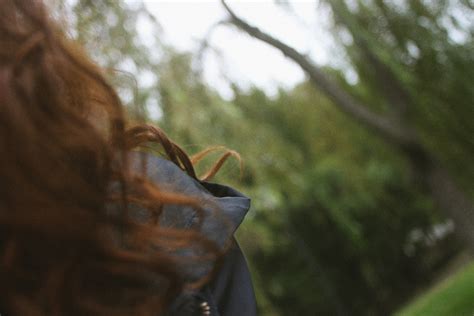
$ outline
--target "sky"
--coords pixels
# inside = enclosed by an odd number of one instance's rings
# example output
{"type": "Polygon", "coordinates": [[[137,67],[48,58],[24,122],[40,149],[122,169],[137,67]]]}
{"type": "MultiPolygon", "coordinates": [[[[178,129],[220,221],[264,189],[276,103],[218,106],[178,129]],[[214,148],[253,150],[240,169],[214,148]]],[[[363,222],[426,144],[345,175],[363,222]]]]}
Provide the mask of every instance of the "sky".
{"type": "MultiPolygon", "coordinates": [[[[230,97],[231,93],[227,79],[237,82],[243,89],[255,85],[263,89],[271,95],[276,93],[278,86],[290,88],[304,79],[304,74],[299,67],[285,57],[275,49],[248,36],[242,32],[228,26],[218,26],[209,38],[211,49],[206,50],[203,55],[203,70],[205,80],[221,94],[225,97],[230,97]]],[[[325,11],[317,8],[315,1],[295,1],[292,5],[293,11],[288,11],[280,6],[275,5],[273,1],[228,1],[229,6],[240,16],[249,22],[292,46],[301,52],[310,55],[315,63],[327,63],[331,57],[328,51],[330,46],[329,37],[321,26],[325,18],[321,13],[325,11]]],[[[158,1],[144,1],[148,9],[157,19],[163,29],[162,41],[182,50],[196,50],[214,24],[226,18],[227,14],[218,0],[158,1]]]]}

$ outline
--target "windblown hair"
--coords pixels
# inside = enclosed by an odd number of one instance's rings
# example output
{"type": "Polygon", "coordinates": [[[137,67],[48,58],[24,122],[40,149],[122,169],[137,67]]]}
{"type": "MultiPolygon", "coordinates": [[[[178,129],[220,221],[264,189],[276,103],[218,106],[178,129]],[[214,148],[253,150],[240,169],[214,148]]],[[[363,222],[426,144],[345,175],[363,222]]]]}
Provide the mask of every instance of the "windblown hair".
{"type": "MultiPolygon", "coordinates": [[[[190,204],[199,214],[200,204],[193,198],[162,191],[143,174],[131,171],[128,152],[150,142],[160,143],[167,157],[192,177],[196,177],[191,159],[158,128],[146,125],[127,128],[123,107],[116,93],[106,80],[101,69],[89,60],[79,47],[68,39],[49,15],[41,0],[0,0],[0,312],[9,315],[153,315],[163,312],[175,296],[187,287],[197,287],[207,281],[203,279],[190,283],[184,278],[178,267],[205,261],[215,264],[222,253],[219,248],[200,234],[198,229],[172,229],[159,226],[155,219],[143,224],[131,219],[128,212],[132,203],[148,210],[157,217],[164,204],[190,204]],[[184,259],[176,255],[178,249],[200,249],[201,257],[184,259]],[[111,206],[117,210],[110,213],[111,206]]],[[[228,155],[216,164],[208,175],[213,175],[228,155]]]]}

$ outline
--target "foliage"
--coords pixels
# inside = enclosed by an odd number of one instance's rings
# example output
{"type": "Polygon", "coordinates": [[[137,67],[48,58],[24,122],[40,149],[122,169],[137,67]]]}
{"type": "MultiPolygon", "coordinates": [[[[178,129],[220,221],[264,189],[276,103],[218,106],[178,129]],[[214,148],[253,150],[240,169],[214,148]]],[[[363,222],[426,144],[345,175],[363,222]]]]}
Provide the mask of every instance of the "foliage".
{"type": "Polygon", "coordinates": [[[278,142],[270,139],[260,147],[260,152],[247,153],[243,156],[266,156],[272,163],[267,166],[261,161],[256,163],[262,175],[276,175],[268,180],[257,177],[257,181],[268,190],[271,185],[279,200],[275,205],[259,206],[254,225],[269,226],[272,241],[261,251],[254,253],[253,260],[258,264],[257,272],[265,285],[264,291],[279,308],[282,314],[309,314],[313,312],[324,314],[345,314],[349,311],[354,314],[383,313],[402,299],[408,282],[423,282],[427,272],[418,267],[416,257],[407,256],[404,250],[410,231],[416,227],[427,228],[434,218],[430,201],[404,177],[404,164],[392,151],[339,113],[323,98],[307,86],[301,86],[289,95],[281,95],[276,100],[265,103],[252,101],[248,96],[238,96],[235,101],[238,105],[241,97],[248,103],[241,108],[252,107],[247,119],[259,122],[259,138],[267,134],[283,143],[279,152],[268,148],[278,142]],[[299,111],[294,111],[293,106],[298,107],[299,111]]]}
{"type": "Polygon", "coordinates": [[[94,60],[107,70],[107,74],[117,90],[131,117],[135,120],[143,120],[159,112],[157,101],[161,97],[153,87],[157,84],[158,78],[157,74],[161,56],[165,48],[160,40],[161,27],[154,17],[149,13],[141,2],[135,2],[129,5],[116,1],[103,1],[77,0],[68,5],[61,1],[54,2],[60,19],[67,27],[70,37],[78,41],[87,51],[94,60]],[[141,27],[149,27],[152,31],[146,43],[138,30],[141,27]]]}
{"type": "Polygon", "coordinates": [[[428,148],[454,172],[470,195],[474,195],[472,180],[474,176],[474,167],[469,161],[474,152],[474,143],[472,137],[474,130],[474,108],[471,103],[474,98],[474,90],[471,83],[474,79],[474,50],[474,24],[470,18],[473,9],[467,2],[453,0],[427,1],[402,1],[398,2],[377,0],[357,1],[350,6],[349,1],[337,0],[328,2],[332,9],[335,23],[333,31],[348,59],[358,76],[359,83],[352,87],[347,84],[346,89],[350,90],[371,106],[381,111],[393,111],[387,103],[390,98],[404,99],[409,106],[405,109],[396,109],[416,126],[428,148]],[[390,96],[391,90],[402,92],[395,96],[390,96]],[[372,59],[378,60],[381,65],[374,63],[372,59]],[[402,86],[397,91],[393,86],[402,86]]]}

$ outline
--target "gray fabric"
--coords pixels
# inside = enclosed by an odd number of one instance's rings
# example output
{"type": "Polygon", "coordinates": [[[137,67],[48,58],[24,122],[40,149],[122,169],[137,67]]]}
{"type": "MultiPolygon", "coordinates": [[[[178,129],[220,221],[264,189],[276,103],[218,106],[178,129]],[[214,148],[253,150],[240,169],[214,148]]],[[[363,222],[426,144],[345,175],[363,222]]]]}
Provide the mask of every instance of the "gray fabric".
{"type": "Polygon", "coordinates": [[[257,311],[255,296],[250,275],[245,258],[238,244],[234,241],[233,245],[224,258],[224,263],[216,277],[209,285],[210,291],[212,294],[212,299],[217,306],[216,308],[221,316],[255,316],[257,311]]]}
{"type": "MultiPolygon", "coordinates": [[[[202,183],[190,177],[171,161],[147,154],[137,152],[132,154],[132,167],[138,171],[141,171],[141,159],[145,159],[147,176],[159,186],[162,190],[181,194],[198,199],[204,210],[203,219],[202,232],[209,238],[221,244],[231,237],[244,218],[250,206],[250,199],[246,197],[237,191],[227,186],[204,182],[202,183]]],[[[184,207],[180,205],[166,205],[160,218],[160,224],[173,227],[186,228],[191,226],[197,222],[197,212],[189,207],[184,207]]],[[[146,219],[146,215],[140,213],[140,210],[134,210],[135,216],[139,219],[146,219]]]]}
{"type": "MultiPolygon", "coordinates": [[[[223,264],[213,281],[199,292],[189,293],[184,293],[176,299],[169,313],[173,316],[190,315],[199,315],[199,304],[204,301],[209,303],[212,316],[235,316],[239,315],[252,316],[256,315],[256,302],[249,271],[243,254],[233,236],[235,231],[241,223],[250,206],[250,199],[233,189],[223,185],[205,182],[200,182],[190,177],[173,163],[167,160],[141,153],[133,153],[133,164],[137,171],[142,167],[141,159],[145,159],[147,176],[152,180],[163,190],[178,193],[197,198],[204,207],[203,223],[200,229],[205,236],[221,245],[232,239],[232,248],[226,253],[223,264]]],[[[180,206],[165,206],[159,224],[185,228],[193,226],[196,222],[196,212],[192,208],[180,206]]],[[[202,276],[209,271],[204,264],[204,267],[195,267],[190,271],[192,279],[202,276]]],[[[145,219],[146,215],[140,213],[140,210],[135,210],[135,216],[145,219]]]]}

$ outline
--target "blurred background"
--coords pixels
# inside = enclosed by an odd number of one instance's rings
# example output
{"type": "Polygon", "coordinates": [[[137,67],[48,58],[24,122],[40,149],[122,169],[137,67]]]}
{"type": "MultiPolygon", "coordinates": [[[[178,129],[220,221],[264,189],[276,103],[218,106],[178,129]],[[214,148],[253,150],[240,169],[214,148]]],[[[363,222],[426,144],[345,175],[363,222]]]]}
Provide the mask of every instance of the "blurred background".
{"type": "MultiPolygon", "coordinates": [[[[239,152],[245,164],[240,174],[238,162],[230,160],[215,180],[232,185],[252,198],[253,206],[237,236],[249,261],[256,289],[260,315],[461,315],[472,316],[474,312],[474,136],[474,4],[469,0],[331,0],[309,1],[229,1],[227,10],[219,1],[134,1],[50,0],[53,14],[69,27],[69,36],[81,42],[95,61],[106,68],[133,121],[146,120],[158,125],[191,154],[212,146],[221,145],[239,152]]],[[[203,172],[223,152],[218,148],[197,168],[203,172]]]]}

